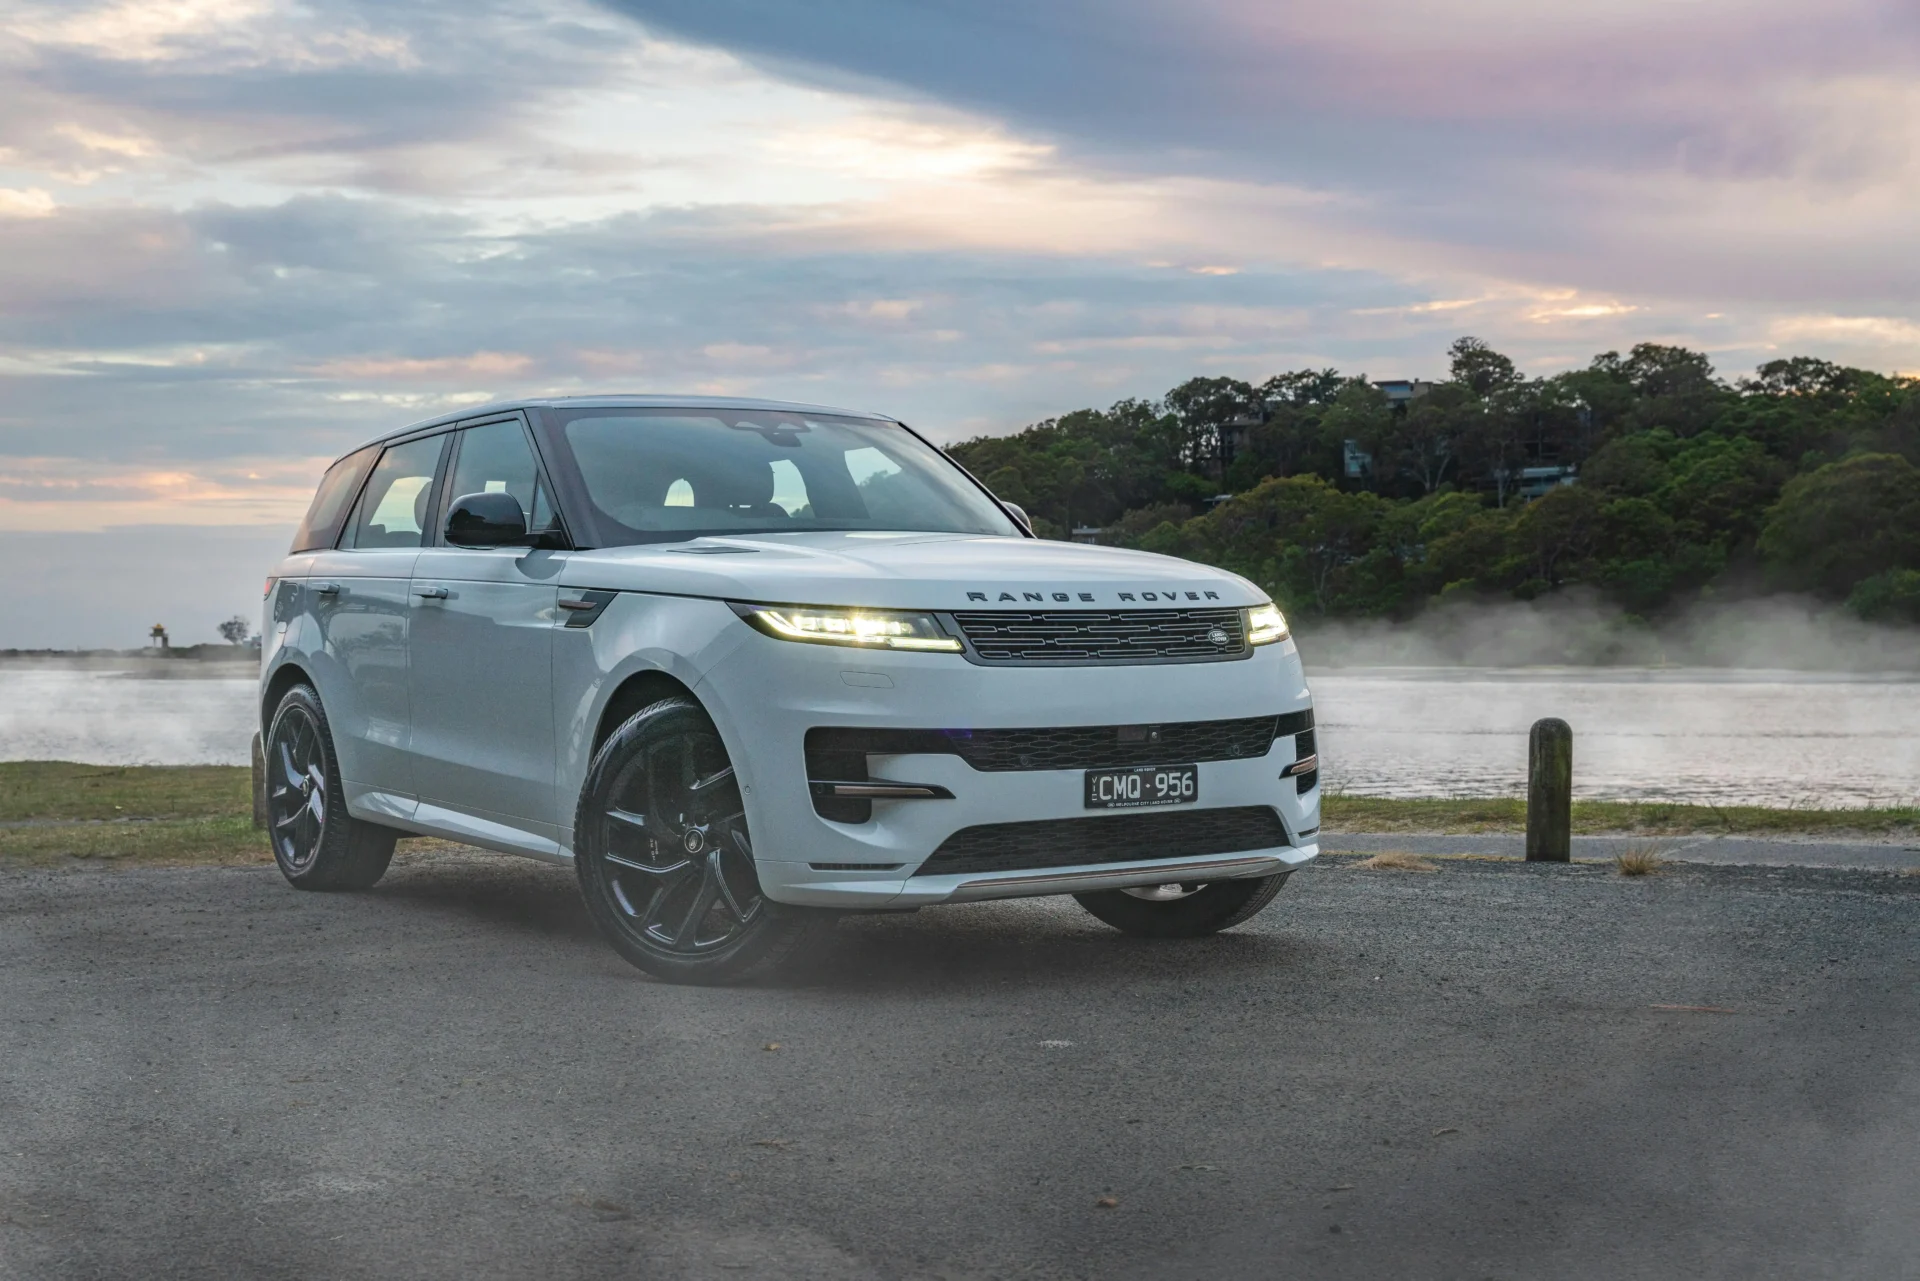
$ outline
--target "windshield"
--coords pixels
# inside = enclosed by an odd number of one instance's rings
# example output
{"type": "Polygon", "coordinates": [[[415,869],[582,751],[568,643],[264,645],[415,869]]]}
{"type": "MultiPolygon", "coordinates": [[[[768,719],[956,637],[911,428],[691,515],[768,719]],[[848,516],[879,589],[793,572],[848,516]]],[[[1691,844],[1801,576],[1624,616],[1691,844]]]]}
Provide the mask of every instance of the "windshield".
{"type": "Polygon", "coordinates": [[[837,530],[923,531],[1020,537],[1012,521],[956,465],[903,428],[890,422],[764,410],[608,408],[560,411],[553,416],[590,505],[593,542],[602,546],[685,540],[702,535],[837,530]]]}

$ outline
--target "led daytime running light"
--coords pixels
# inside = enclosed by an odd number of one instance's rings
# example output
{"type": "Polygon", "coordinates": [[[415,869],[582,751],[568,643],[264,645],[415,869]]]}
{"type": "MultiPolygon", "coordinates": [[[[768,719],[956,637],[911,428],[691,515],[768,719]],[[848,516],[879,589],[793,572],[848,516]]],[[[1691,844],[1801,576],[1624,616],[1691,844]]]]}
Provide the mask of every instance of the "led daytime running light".
{"type": "Polygon", "coordinates": [[[761,607],[753,609],[747,616],[765,632],[783,639],[806,642],[924,651],[961,652],[961,641],[943,633],[931,615],[851,610],[761,607]]]}
{"type": "Polygon", "coordinates": [[[1247,636],[1249,644],[1255,646],[1273,643],[1287,639],[1290,633],[1283,615],[1275,605],[1269,604],[1249,609],[1247,617],[1247,636]]]}

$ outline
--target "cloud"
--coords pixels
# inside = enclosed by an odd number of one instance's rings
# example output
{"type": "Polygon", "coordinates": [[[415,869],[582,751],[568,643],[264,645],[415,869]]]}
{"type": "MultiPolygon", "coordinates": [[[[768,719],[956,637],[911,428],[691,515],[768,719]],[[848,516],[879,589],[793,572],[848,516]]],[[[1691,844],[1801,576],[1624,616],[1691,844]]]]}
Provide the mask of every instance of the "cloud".
{"type": "Polygon", "coordinates": [[[0,217],[17,218],[38,218],[50,216],[57,206],[48,191],[37,188],[22,190],[0,188],[0,217]]]}
{"type": "Polygon", "coordinates": [[[1293,187],[1343,196],[1327,217],[1357,241],[1416,246],[1432,269],[1688,301],[1714,296],[1781,304],[1813,298],[1914,296],[1917,234],[1910,214],[1920,191],[1920,12],[1901,0],[1632,2],[1600,6],[1543,5],[1523,0],[1434,5],[1384,0],[1329,6],[1205,0],[1179,6],[1140,0],[996,0],[910,5],[883,0],[832,0],[799,8],[748,0],[608,0],[648,24],[740,52],[767,67],[829,85],[876,85],[978,112],[1051,144],[1064,159],[1126,173],[1293,187]]]}
{"type": "Polygon", "coordinates": [[[1380,377],[1436,375],[1453,336],[1478,332],[1539,373],[1648,336],[1704,347],[1730,371],[1793,349],[1886,367],[1920,368],[1920,261],[1912,225],[1920,124],[1913,16],[1889,4],[1842,0],[1818,14],[1774,0],[1586,7],[1364,0],[1336,7],[1110,0],[762,3],[280,0],[15,4],[0,49],[0,528],[294,520],[320,463],[388,426],[504,395],[600,389],[730,391],[886,408],[950,440],[1216,373],[1246,377],[1327,364],[1380,377]]]}

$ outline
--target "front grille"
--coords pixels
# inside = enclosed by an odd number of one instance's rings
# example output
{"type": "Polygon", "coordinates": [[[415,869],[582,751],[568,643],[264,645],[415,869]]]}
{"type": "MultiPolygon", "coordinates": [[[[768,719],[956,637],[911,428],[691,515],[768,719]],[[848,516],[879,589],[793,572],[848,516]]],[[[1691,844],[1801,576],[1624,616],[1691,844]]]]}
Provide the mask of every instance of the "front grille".
{"type": "Polygon", "coordinates": [[[1247,655],[1241,610],[1215,608],[1123,611],[969,611],[952,615],[969,643],[971,658],[988,665],[1090,665],[1231,659],[1247,655]]]}
{"type": "Polygon", "coordinates": [[[1290,842],[1283,822],[1270,807],[1250,806],[992,824],[969,827],[951,835],[914,874],[922,876],[1040,870],[1082,865],[1185,858],[1288,846],[1290,842]]]}

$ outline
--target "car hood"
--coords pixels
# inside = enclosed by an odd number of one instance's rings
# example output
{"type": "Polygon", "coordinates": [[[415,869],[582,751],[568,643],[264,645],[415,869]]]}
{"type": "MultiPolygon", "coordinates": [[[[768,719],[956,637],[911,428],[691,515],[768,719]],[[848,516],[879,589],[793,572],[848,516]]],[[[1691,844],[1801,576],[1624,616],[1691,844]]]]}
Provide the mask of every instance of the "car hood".
{"type": "Polygon", "coordinates": [[[1239,576],[1176,558],[1138,551],[1043,540],[954,534],[876,534],[863,531],[706,537],[683,542],[590,550],[570,554],[560,582],[566,587],[651,592],[760,602],[952,610],[1040,608],[1109,609],[1260,605],[1267,594],[1239,576]]]}

